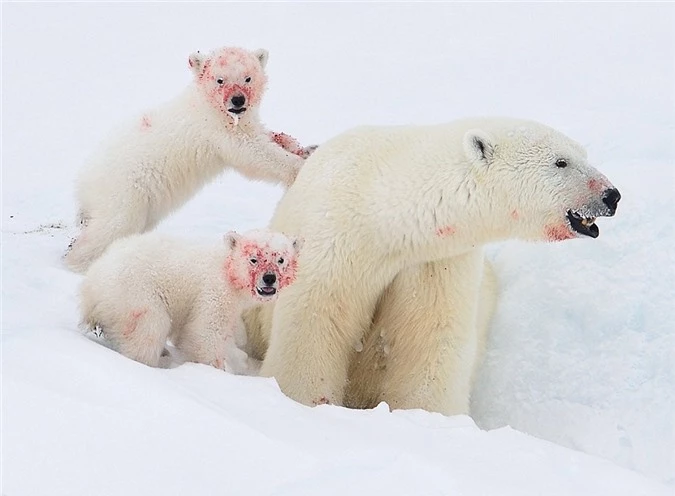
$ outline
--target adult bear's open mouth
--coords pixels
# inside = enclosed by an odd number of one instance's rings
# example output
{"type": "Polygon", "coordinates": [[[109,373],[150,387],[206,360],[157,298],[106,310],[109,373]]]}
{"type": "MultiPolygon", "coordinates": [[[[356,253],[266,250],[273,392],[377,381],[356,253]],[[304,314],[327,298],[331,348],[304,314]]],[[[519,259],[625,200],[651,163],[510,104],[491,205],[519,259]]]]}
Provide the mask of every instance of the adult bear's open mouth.
{"type": "Polygon", "coordinates": [[[596,238],[599,236],[599,228],[595,223],[596,217],[585,217],[578,213],[568,209],[567,214],[567,218],[572,229],[579,234],[596,238]]]}

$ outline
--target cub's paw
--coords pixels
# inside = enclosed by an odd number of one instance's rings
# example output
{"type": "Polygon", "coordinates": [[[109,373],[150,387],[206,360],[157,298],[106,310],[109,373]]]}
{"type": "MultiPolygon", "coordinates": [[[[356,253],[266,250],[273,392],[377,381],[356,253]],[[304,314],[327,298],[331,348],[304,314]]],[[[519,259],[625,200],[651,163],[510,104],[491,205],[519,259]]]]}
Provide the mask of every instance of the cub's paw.
{"type": "Polygon", "coordinates": [[[301,149],[300,155],[301,157],[306,159],[307,158],[317,149],[319,145],[311,145],[301,149]]]}

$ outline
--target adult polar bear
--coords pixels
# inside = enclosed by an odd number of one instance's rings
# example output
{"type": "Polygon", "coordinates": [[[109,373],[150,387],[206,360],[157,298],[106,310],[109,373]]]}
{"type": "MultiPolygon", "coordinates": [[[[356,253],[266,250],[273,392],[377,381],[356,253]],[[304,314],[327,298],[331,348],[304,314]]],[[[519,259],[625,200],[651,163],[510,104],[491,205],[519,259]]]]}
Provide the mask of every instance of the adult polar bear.
{"type": "Polygon", "coordinates": [[[253,355],[266,355],[260,374],[275,377],[284,393],[306,405],[329,403],[365,408],[384,400],[393,408],[419,408],[449,414],[468,413],[471,379],[481,351],[482,333],[487,326],[496,292],[493,277],[484,271],[483,244],[509,238],[556,241],[599,234],[594,218],[613,215],[621,195],[604,176],[587,164],[585,149],[559,132],[536,122],[511,119],[477,119],[424,127],[361,127],[337,137],[322,145],[306,162],[295,182],[279,203],[270,228],[305,238],[296,281],[275,303],[246,315],[253,355]]]}

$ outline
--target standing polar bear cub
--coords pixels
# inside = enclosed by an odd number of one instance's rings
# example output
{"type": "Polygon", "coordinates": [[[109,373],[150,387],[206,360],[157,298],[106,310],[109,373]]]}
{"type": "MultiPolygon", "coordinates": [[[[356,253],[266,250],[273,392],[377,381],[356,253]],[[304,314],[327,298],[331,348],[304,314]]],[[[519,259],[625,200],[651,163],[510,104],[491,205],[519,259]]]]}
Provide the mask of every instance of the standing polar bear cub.
{"type": "Polygon", "coordinates": [[[268,52],[262,49],[252,52],[238,48],[223,48],[206,55],[195,53],[188,59],[195,80],[183,93],[171,101],[138,117],[106,144],[83,170],[77,184],[81,233],[73,242],[65,256],[65,263],[73,271],[84,272],[91,262],[99,256],[112,241],[128,235],[152,230],[164,217],[190,199],[199,189],[227,167],[235,168],[247,177],[290,186],[311,148],[303,149],[291,136],[279,141],[278,134],[267,131],[260,122],[258,110],[267,80],[264,68],[268,58],[268,52]]]}
{"type": "Polygon", "coordinates": [[[255,309],[246,315],[252,355],[264,358],[261,374],[275,377],[284,393],[306,405],[329,403],[368,408],[384,400],[393,408],[419,408],[449,414],[468,413],[471,383],[496,295],[495,281],[483,258],[482,245],[510,238],[537,241],[554,241],[599,236],[595,217],[614,215],[620,196],[608,180],[588,164],[585,149],[564,135],[541,124],[525,120],[487,118],[426,127],[362,127],[327,141],[308,159],[295,182],[280,202],[269,227],[305,238],[296,281],[269,309],[255,309]]]}
{"type": "Polygon", "coordinates": [[[252,373],[252,363],[236,345],[245,346],[241,312],[254,304],[273,301],[279,292],[294,281],[299,243],[281,234],[264,231],[250,231],[241,235],[230,231],[224,237],[224,244],[219,246],[194,246],[154,233],[131,236],[117,241],[90,267],[82,284],[80,293],[82,323],[89,328],[100,327],[108,341],[125,356],[151,366],[157,366],[168,338],[187,360],[207,364],[235,373],[252,373]]]}

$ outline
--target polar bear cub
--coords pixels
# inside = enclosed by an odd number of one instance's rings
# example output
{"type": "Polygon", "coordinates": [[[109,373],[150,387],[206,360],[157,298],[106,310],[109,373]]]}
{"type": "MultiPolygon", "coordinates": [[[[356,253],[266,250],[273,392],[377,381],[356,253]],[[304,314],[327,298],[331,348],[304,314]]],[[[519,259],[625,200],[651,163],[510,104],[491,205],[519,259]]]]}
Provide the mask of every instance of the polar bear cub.
{"type": "Polygon", "coordinates": [[[195,79],[184,92],[164,105],[140,115],[119,131],[92,159],[82,171],[77,182],[78,218],[81,233],[72,243],[64,257],[66,265],[75,272],[84,272],[92,261],[101,255],[107,246],[118,238],[151,230],[165,217],[192,197],[204,185],[229,166],[250,178],[290,186],[313,147],[303,148],[292,138],[279,139],[279,134],[266,130],[259,119],[259,106],[268,80],[264,70],[269,53],[262,49],[251,52],[240,48],[225,47],[206,55],[196,52],[188,58],[195,79]]]}
{"type": "Polygon", "coordinates": [[[193,245],[155,233],[135,235],[116,241],[89,269],[80,289],[82,325],[90,330],[98,326],[112,346],[127,357],[151,366],[158,366],[166,342],[169,338],[186,360],[211,365],[234,373],[249,373],[254,361],[247,359],[247,355],[237,347],[246,344],[237,340],[246,339],[241,316],[242,311],[256,304],[274,301],[280,290],[292,283],[295,277],[300,242],[278,233],[257,230],[239,234],[229,231],[224,237],[224,245],[208,246],[193,245]]]}

